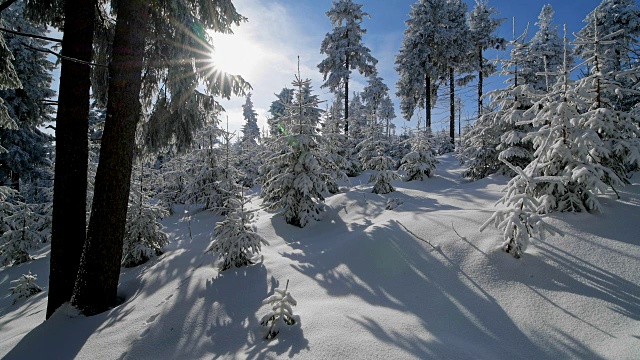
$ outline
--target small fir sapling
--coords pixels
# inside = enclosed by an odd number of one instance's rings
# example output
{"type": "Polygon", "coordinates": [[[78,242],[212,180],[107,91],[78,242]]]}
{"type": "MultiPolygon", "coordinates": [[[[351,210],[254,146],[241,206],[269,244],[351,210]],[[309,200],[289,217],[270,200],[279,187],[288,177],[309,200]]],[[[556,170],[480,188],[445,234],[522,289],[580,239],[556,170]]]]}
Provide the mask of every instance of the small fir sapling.
{"type": "Polygon", "coordinates": [[[41,244],[47,242],[49,233],[43,225],[46,221],[45,216],[32,210],[35,205],[26,203],[15,198],[10,201],[12,202],[11,206],[4,206],[2,222],[3,231],[0,237],[0,256],[3,266],[16,265],[31,261],[32,259],[28,251],[39,248],[41,244]]]}
{"type": "Polygon", "coordinates": [[[244,188],[237,197],[228,197],[227,202],[228,212],[225,219],[221,222],[217,222],[211,242],[205,253],[216,253],[222,262],[219,267],[221,271],[227,270],[233,266],[238,267],[247,266],[255,263],[255,259],[261,250],[261,245],[270,245],[263,237],[257,233],[257,227],[252,223],[253,217],[253,213],[245,209],[245,205],[250,201],[244,195],[244,188]]]}
{"type": "Polygon", "coordinates": [[[27,298],[41,292],[42,288],[35,283],[37,276],[29,271],[28,274],[24,274],[16,280],[12,280],[11,283],[16,285],[9,289],[10,293],[14,296],[13,304],[16,304],[17,301],[22,298],[27,298]]]}
{"type": "Polygon", "coordinates": [[[295,325],[297,316],[293,314],[292,307],[297,305],[296,301],[287,290],[288,290],[289,280],[287,280],[286,288],[283,290],[276,287],[274,295],[272,295],[263,300],[262,305],[271,305],[271,309],[267,314],[262,317],[260,324],[264,326],[269,326],[269,329],[265,339],[271,340],[277,336],[284,324],[289,325],[295,325]]]}
{"type": "Polygon", "coordinates": [[[405,181],[422,180],[426,177],[428,178],[432,176],[438,162],[433,155],[428,137],[428,133],[420,128],[418,123],[418,127],[412,137],[406,140],[411,146],[411,151],[402,158],[400,169],[405,172],[405,181]]]}
{"type": "Polygon", "coordinates": [[[506,193],[498,202],[506,205],[505,209],[498,210],[481,226],[480,231],[492,224],[497,228],[503,231],[503,241],[501,248],[515,258],[521,258],[532,239],[544,240],[545,233],[563,236],[562,232],[558,229],[543,221],[543,217],[539,213],[544,205],[534,195],[535,188],[540,183],[559,183],[564,180],[559,177],[533,177],[521,169],[503,160],[517,175],[511,179],[505,189],[506,193]]]}
{"type": "Polygon", "coordinates": [[[153,257],[161,255],[164,247],[169,243],[167,234],[162,231],[163,227],[159,220],[170,215],[162,206],[156,204],[152,204],[149,196],[145,190],[142,182],[144,165],[140,163],[140,179],[134,174],[130,193],[123,245],[123,250],[121,264],[125,267],[133,267],[144,263],[153,257]]]}
{"type": "Polygon", "coordinates": [[[387,194],[396,190],[392,185],[392,181],[400,179],[399,175],[392,170],[395,164],[393,160],[387,153],[388,143],[387,139],[380,134],[380,129],[377,123],[375,116],[372,116],[367,138],[356,147],[360,150],[358,154],[361,161],[366,169],[377,171],[371,175],[369,179],[369,183],[375,183],[372,192],[378,194],[387,194]]]}

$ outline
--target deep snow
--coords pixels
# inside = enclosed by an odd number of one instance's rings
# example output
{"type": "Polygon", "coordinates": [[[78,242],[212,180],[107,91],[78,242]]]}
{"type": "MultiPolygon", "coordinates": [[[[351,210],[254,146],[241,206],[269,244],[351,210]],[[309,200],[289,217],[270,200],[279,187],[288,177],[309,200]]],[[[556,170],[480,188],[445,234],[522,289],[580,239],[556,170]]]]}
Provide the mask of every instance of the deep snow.
{"type": "MultiPolygon", "coordinates": [[[[615,201],[612,195],[601,196],[604,214],[553,214],[547,220],[567,234],[563,237],[551,237],[531,245],[523,258],[516,260],[499,249],[501,234],[493,227],[480,233],[479,226],[489,217],[507,179],[499,176],[469,183],[460,178],[462,169],[452,154],[440,157],[434,178],[416,182],[393,182],[398,191],[385,195],[372,195],[367,173],[351,180],[342,193],[328,198],[324,219],[301,229],[286,224],[279,214],[257,210],[257,230],[271,245],[263,248],[263,261],[251,267],[217,272],[215,257],[204,253],[218,217],[204,211],[187,216],[182,212],[164,220],[171,242],[164,256],[122,273],[119,293],[127,299],[121,306],[90,318],[79,316],[68,306],[45,322],[48,270],[48,248],[44,248],[31,263],[0,269],[0,355],[10,359],[193,359],[202,358],[397,359],[401,358],[440,359],[640,359],[640,176],[636,175],[633,184],[619,190],[622,199],[615,201]],[[274,340],[263,340],[267,330],[258,323],[269,308],[261,302],[289,279],[289,291],[299,304],[293,310],[300,320],[295,326],[286,326],[274,340]],[[46,291],[13,305],[9,292],[10,281],[31,270],[46,291]],[[404,202],[394,210],[385,210],[388,198],[398,198],[404,202]],[[405,230],[431,243],[437,250],[405,230]]],[[[251,204],[259,209],[258,197],[251,204]]]]}

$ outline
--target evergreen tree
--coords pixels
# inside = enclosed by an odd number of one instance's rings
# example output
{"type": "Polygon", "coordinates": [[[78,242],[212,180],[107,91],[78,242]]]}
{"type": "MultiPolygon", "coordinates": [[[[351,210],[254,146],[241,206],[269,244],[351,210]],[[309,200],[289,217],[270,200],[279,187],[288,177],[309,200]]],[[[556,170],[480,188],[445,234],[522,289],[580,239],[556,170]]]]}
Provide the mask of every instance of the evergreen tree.
{"type": "Polygon", "coordinates": [[[504,18],[497,19],[492,17],[498,13],[494,8],[490,7],[487,0],[476,0],[476,5],[470,13],[467,19],[470,33],[471,51],[469,61],[478,73],[478,108],[477,106],[478,119],[482,114],[483,110],[482,108],[483,104],[482,100],[483,94],[483,83],[484,77],[491,75],[496,71],[495,65],[484,57],[483,52],[489,48],[504,50],[506,43],[505,38],[496,37],[494,34],[499,27],[504,22],[504,18]]]}
{"type": "Polygon", "coordinates": [[[243,116],[245,120],[245,124],[242,129],[243,135],[241,141],[244,146],[257,146],[260,136],[260,131],[257,124],[257,114],[253,107],[253,103],[251,100],[251,93],[248,93],[246,97],[246,103],[242,106],[243,110],[243,116]]]}
{"type": "Polygon", "coordinates": [[[42,215],[34,211],[34,205],[26,203],[18,195],[11,198],[5,198],[2,202],[10,202],[3,205],[2,215],[2,224],[3,230],[0,236],[0,256],[2,259],[2,265],[6,266],[11,265],[16,265],[31,261],[30,250],[34,250],[39,248],[41,244],[47,241],[48,232],[43,230],[47,219],[42,215]]]}
{"type": "MultiPolygon", "coordinates": [[[[639,4],[633,0],[603,0],[593,11],[589,13],[583,21],[586,25],[576,34],[582,39],[594,39],[597,33],[601,37],[605,35],[611,35],[608,39],[609,41],[598,44],[601,53],[607,55],[607,60],[602,62],[600,71],[607,73],[624,70],[628,70],[637,65],[637,45],[640,32],[640,22],[637,17],[640,12],[639,4]]],[[[591,57],[594,51],[595,44],[591,42],[582,43],[575,43],[575,54],[583,59],[591,57]]]]}
{"type": "Polygon", "coordinates": [[[286,113],[286,106],[293,101],[294,94],[294,90],[284,87],[279,94],[276,94],[277,100],[273,101],[270,107],[269,112],[271,115],[271,119],[269,120],[270,130],[269,132],[271,136],[282,134],[282,130],[278,119],[286,113]]]}
{"type": "Polygon", "coordinates": [[[358,153],[360,161],[363,165],[363,169],[376,171],[369,177],[369,183],[375,183],[372,192],[378,194],[385,194],[396,191],[391,182],[400,178],[393,170],[395,167],[395,162],[388,154],[389,143],[387,138],[382,135],[381,128],[374,114],[370,118],[370,125],[367,134],[367,138],[357,145],[358,153]]]}
{"type": "MultiPolygon", "coordinates": [[[[47,58],[45,53],[33,49],[45,46],[45,41],[32,38],[21,37],[11,34],[6,34],[6,43],[14,58],[14,69],[22,86],[18,89],[12,89],[0,90],[0,97],[7,107],[8,115],[18,127],[17,129],[0,129],[0,145],[7,149],[6,153],[0,154],[0,182],[9,185],[19,190],[20,180],[27,181],[37,181],[46,175],[45,169],[51,166],[49,156],[52,138],[41,131],[37,128],[52,119],[53,107],[48,99],[56,94],[50,88],[52,79],[51,72],[54,66],[47,58]]],[[[46,27],[34,25],[25,18],[21,7],[14,5],[2,11],[2,21],[10,28],[37,35],[44,35],[46,27]]]]}
{"type": "Polygon", "coordinates": [[[401,99],[400,108],[405,119],[410,120],[416,108],[421,107],[425,109],[426,128],[431,128],[431,110],[434,105],[437,92],[437,77],[435,63],[436,59],[433,44],[436,40],[438,8],[443,6],[444,1],[439,0],[435,1],[418,0],[411,8],[404,32],[404,36],[400,50],[395,59],[396,69],[400,77],[397,83],[398,90],[396,94],[401,99]]]}
{"type": "Polygon", "coordinates": [[[543,178],[535,177],[519,168],[512,165],[505,161],[506,165],[513,169],[516,176],[510,180],[505,189],[506,194],[497,202],[504,204],[505,208],[498,210],[481,226],[480,231],[492,224],[497,228],[503,231],[503,241],[501,246],[504,251],[510,254],[515,258],[521,258],[532,240],[544,240],[546,233],[562,235],[561,231],[545,222],[539,212],[542,207],[540,201],[535,197],[534,193],[538,183],[542,181],[547,182],[553,181],[558,182],[562,180],[550,177],[543,178]]]}
{"type": "Polygon", "coordinates": [[[170,215],[161,205],[153,204],[144,183],[144,174],[145,166],[140,160],[132,173],[132,180],[123,244],[123,250],[121,263],[123,267],[134,267],[144,263],[153,257],[163,254],[163,249],[169,242],[166,233],[162,232],[163,226],[158,220],[170,215]]]}
{"type": "Polygon", "coordinates": [[[428,178],[432,176],[438,162],[434,157],[428,137],[428,132],[420,129],[419,123],[412,137],[406,140],[411,146],[411,151],[402,158],[400,169],[405,172],[405,181],[422,180],[426,177],[428,178]]]}
{"type": "Polygon", "coordinates": [[[263,202],[271,210],[282,209],[286,223],[304,228],[310,220],[318,220],[320,212],[324,209],[322,202],[327,188],[324,178],[321,163],[318,159],[321,155],[320,148],[321,137],[317,134],[316,122],[308,108],[317,107],[317,103],[304,103],[304,88],[310,83],[309,79],[303,80],[297,74],[293,84],[297,89],[295,102],[288,106],[285,115],[280,118],[285,129],[284,133],[274,139],[275,145],[280,150],[274,153],[265,163],[262,191],[263,202]]]}
{"type": "MultiPolygon", "coordinates": [[[[559,36],[557,25],[552,23],[553,19],[554,11],[550,4],[545,4],[542,9],[537,21],[538,30],[531,40],[528,42],[527,51],[523,61],[521,75],[525,83],[532,86],[535,91],[544,92],[548,92],[557,80],[557,73],[562,68],[564,60],[564,50],[562,38],[559,36]]],[[[570,68],[573,63],[573,57],[566,57],[570,68]]]]}
{"type": "Polygon", "coordinates": [[[217,254],[222,262],[219,267],[221,271],[229,269],[233,266],[238,267],[247,266],[254,263],[257,256],[261,250],[262,245],[269,245],[267,241],[257,233],[256,225],[252,224],[253,214],[244,207],[250,201],[244,195],[244,188],[238,186],[234,193],[235,197],[229,197],[225,205],[228,213],[223,221],[216,224],[210,245],[205,252],[217,254]]]}
{"type": "Polygon", "coordinates": [[[26,274],[24,274],[19,278],[10,282],[16,285],[9,289],[10,293],[14,296],[13,304],[16,304],[19,299],[23,298],[27,298],[32,296],[38,293],[42,292],[42,288],[35,283],[37,276],[30,271],[26,274]]]}
{"type": "Polygon", "coordinates": [[[367,31],[361,27],[362,20],[370,15],[362,11],[362,5],[356,4],[350,0],[332,1],[333,7],[326,13],[333,27],[332,33],[327,33],[321,45],[320,52],[327,56],[318,66],[325,82],[321,87],[328,88],[334,93],[341,91],[345,95],[344,102],[344,111],[345,121],[344,133],[349,136],[349,124],[350,120],[349,107],[349,81],[352,70],[358,70],[361,74],[368,76],[374,72],[374,67],[377,61],[370,53],[370,49],[362,44],[362,37],[367,31]]]}

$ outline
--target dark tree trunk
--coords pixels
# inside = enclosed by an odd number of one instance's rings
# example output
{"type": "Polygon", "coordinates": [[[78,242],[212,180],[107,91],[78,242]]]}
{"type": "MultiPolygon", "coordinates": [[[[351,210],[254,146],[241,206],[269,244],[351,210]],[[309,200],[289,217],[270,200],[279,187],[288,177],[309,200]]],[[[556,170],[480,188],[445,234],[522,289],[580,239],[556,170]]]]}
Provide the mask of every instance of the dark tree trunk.
{"type": "Polygon", "coordinates": [[[431,110],[432,106],[431,101],[431,79],[429,75],[426,75],[425,82],[425,115],[426,119],[425,120],[425,130],[427,130],[431,128],[431,110]]]}
{"type": "Polygon", "coordinates": [[[345,98],[344,102],[345,112],[345,124],[344,128],[345,136],[349,137],[348,136],[349,124],[348,114],[348,110],[349,88],[349,56],[347,56],[346,61],[347,77],[346,75],[345,82],[345,98]]]}
{"type": "Polygon", "coordinates": [[[455,93],[454,74],[454,70],[451,66],[449,69],[449,76],[450,98],[450,142],[455,145],[455,93]]]}
{"type": "Polygon", "coordinates": [[[478,47],[479,64],[478,77],[478,119],[480,119],[482,113],[483,101],[482,103],[483,87],[483,63],[482,48],[478,47]]]}
{"type": "MultiPolygon", "coordinates": [[[[81,255],[85,239],[86,223],[86,204],[88,145],[87,139],[90,98],[90,69],[88,65],[62,59],[56,123],[56,154],[53,204],[49,290],[46,317],[48,319],[60,305],[71,300],[81,255]]],[[[95,19],[95,2],[91,0],[66,0],[65,5],[65,28],[70,31],[64,31],[61,51],[63,56],[91,62],[94,23],[95,19]]]]}
{"type": "Polygon", "coordinates": [[[93,315],[107,310],[117,304],[117,288],[120,272],[124,231],[129,193],[135,142],[135,133],[141,110],[139,98],[143,64],[144,48],[149,12],[148,2],[144,0],[119,1],[112,57],[109,67],[110,76],[106,119],[95,183],[95,190],[91,216],[72,303],[86,315],[93,315]]]}

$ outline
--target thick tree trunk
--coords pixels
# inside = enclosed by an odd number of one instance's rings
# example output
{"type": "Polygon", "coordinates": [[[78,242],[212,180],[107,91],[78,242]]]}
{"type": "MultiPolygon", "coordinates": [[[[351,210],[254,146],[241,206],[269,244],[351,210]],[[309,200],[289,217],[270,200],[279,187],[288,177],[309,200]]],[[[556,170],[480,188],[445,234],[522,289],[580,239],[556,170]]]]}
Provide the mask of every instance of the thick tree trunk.
{"type": "Polygon", "coordinates": [[[117,304],[117,288],[120,272],[124,232],[134,151],[136,126],[140,117],[141,105],[139,99],[143,64],[144,48],[149,12],[148,2],[144,0],[119,1],[112,57],[109,67],[110,78],[109,85],[109,93],[105,125],[95,183],[95,190],[91,216],[72,303],[86,315],[91,315],[105,311],[117,304]]]}
{"type": "MultiPolygon", "coordinates": [[[[90,69],[88,65],[62,59],[56,123],[56,154],[52,222],[51,252],[48,302],[46,316],[48,319],[60,305],[71,300],[81,255],[85,239],[86,223],[86,204],[88,145],[87,139],[90,98],[90,69]]],[[[66,0],[65,5],[65,29],[62,42],[62,56],[82,60],[87,62],[91,61],[94,22],[95,18],[95,3],[91,0],[66,0]]]]}
{"type": "Polygon", "coordinates": [[[349,89],[349,56],[347,56],[346,61],[347,77],[346,75],[345,82],[345,98],[344,102],[345,116],[345,124],[344,129],[345,135],[348,139],[349,121],[348,109],[349,89]]]}
{"type": "Polygon", "coordinates": [[[449,76],[450,98],[450,142],[455,145],[455,93],[454,74],[454,70],[451,66],[449,69],[449,76]]]}

